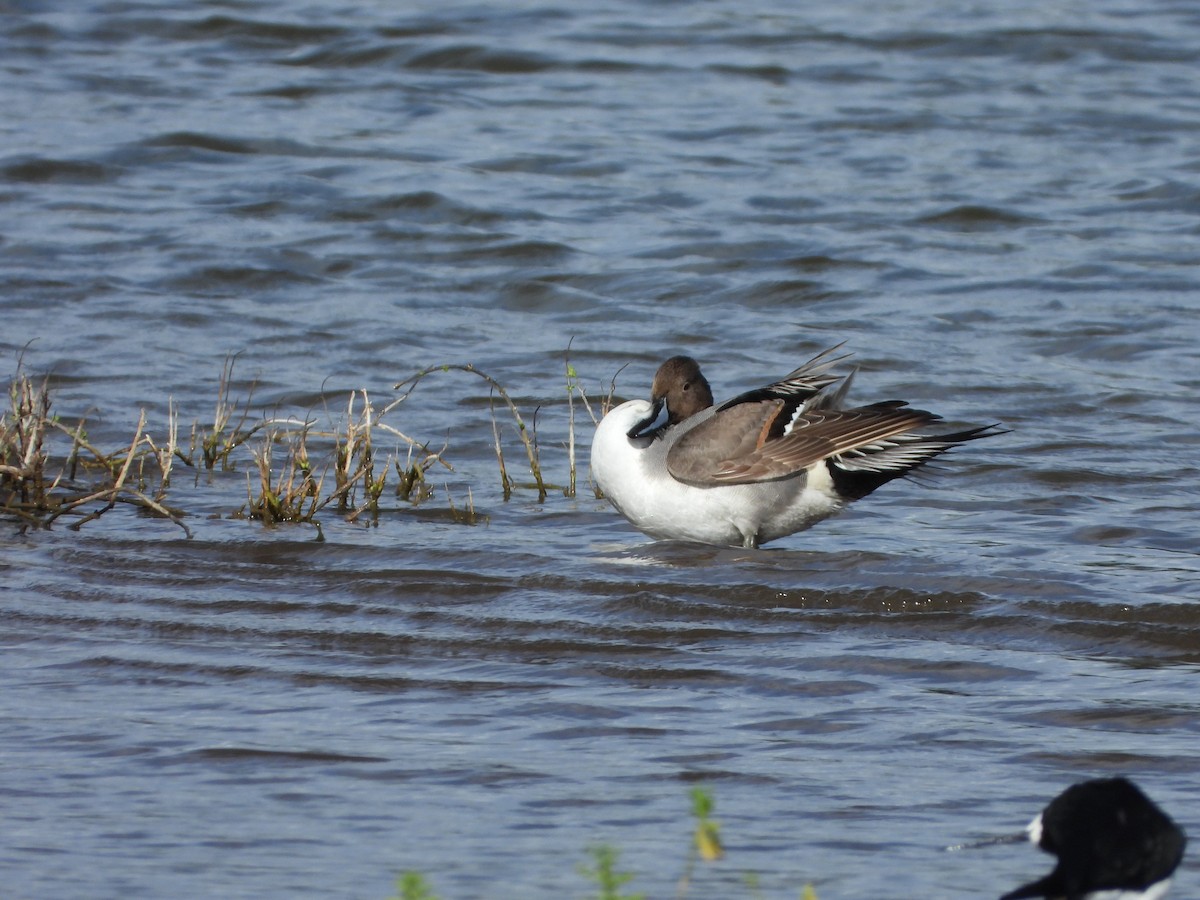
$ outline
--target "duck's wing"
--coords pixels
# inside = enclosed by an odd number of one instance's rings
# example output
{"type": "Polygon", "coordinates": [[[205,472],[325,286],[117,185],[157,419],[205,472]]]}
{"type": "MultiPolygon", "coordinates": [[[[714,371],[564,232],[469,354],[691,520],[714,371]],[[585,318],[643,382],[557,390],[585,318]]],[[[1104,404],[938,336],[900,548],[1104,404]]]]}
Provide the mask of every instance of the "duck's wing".
{"type": "MultiPolygon", "coordinates": [[[[667,454],[667,468],[676,479],[692,485],[706,487],[755,483],[791,477],[820,462],[854,452],[893,454],[909,432],[939,419],[935,414],[906,407],[900,400],[854,409],[822,409],[788,415],[786,402],[775,398],[721,410],[680,437],[667,454]]],[[[913,467],[914,462],[896,460],[897,475],[913,467]]]]}
{"type": "Polygon", "coordinates": [[[790,417],[786,402],[781,399],[763,399],[721,408],[679,437],[672,445],[666,455],[667,469],[674,478],[685,483],[700,486],[712,486],[723,482],[713,481],[714,477],[729,460],[748,458],[759,451],[764,444],[772,440],[772,433],[782,433],[790,417]]]}
{"type": "Polygon", "coordinates": [[[668,454],[668,469],[675,478],[687,483],[707,486],[718,483],[711,480],[723,461],[744,459],[757,452],[765,445],[784,437],[801,417],[813,410],[828,410],[840,407],[853,377],[829,374],[832,368],[847,358],[849,354],[837,355],[844,342],[823,351],[778,381],[737,396],[715,408],[700,425],[690,428],[668,454]]]}
{"type": "Polygon", "coordinates": [[[841,380],[842,376],[829,374],[830,370],[839,363],[849,358],[850,354],[834,355],[844,346],[844,341],[823,351],[778,381],[739,395],[718,406],[718,413],[743,405],[772,400],[780,400],[793,412],[825,388],[841,380]]]}

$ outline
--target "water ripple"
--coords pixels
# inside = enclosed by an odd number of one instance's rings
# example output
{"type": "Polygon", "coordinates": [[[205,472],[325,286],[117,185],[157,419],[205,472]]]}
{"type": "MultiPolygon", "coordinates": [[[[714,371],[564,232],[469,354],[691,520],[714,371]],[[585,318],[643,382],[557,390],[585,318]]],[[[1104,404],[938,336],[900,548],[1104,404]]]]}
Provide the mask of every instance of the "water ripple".
{"type": "MultiPolygon", "coordinates": [[[[69,896],[85,883],[102,896],[385,896],[400,870],[422,868],[442,896],[564,897],[587,892],[574,867],[598,841],[621,847],[633,892],[669,896],[686,857],[688,787],[713,784],[730,861],[695,872],[695,896],[742,896],[741,871],[757,871],[763,896],[795,896],[811,881],[821,896],[990,896],[1027,875],[1028,857],[945,855],[946,844],[1020,825],[1067,783],[1096,773],[1133,774],[1172,812],[1195,806],[1199,468],[1193,457],[1197,353],[1197,16],[1167,1],[1130,11],[1106,1],[1064,14],[1053,5],[845,6],[628,5],[422,7],[248,4],[193,10],[105,2],[68,11],[24,0],[4,11],[0,187],[0,348],[54,388],[54,412],[102,449],[128,447],[142,409],[157,447],[174,410],[183,444],[213,421],[223,359],[237,353],[232,392],[251,417],[297,417],[332,447],[351,390],[390,403],[397,382],[426,366],[468,361],[499,380],[524,413],[549,479],[564,486],[574,437],[579,496],[499,488],[489,385],[472,377],[434,375],[386,417],[388,425],[446,454],[417,507],[386,490],[378,520],[270,528],[232,517],[254,486],[250,455],[212,472],[177,463],[169,491],[195,536],[119,507],[80,529],[2,530],[4,796],[13,797],[4,884],[14,896],[69,896]],[[842,339],[856,356],[855,403],[900,398],[966,425],[1000,421],[1012,432],[951,456],[931,478],[890,484],[840,517],[759,553],[646,540],[590,492],[585,464],[590,423],[578,403],[569,433],[568,376],[593,399],[644,397],[663,356],[696,355],[721,398],[754,388],[842,339]],[[481,515],[472,528],[457,513],[468,499],[481,515]]],[[[515,425],[496,419],[511,477],[527,478],[515,425]]],[[[390,478],[408,443],[377,429],[373,449],[390,478]]],[[[1198,870],[1184,865],[1178,889],[1194,895],[1198,870]]]]}

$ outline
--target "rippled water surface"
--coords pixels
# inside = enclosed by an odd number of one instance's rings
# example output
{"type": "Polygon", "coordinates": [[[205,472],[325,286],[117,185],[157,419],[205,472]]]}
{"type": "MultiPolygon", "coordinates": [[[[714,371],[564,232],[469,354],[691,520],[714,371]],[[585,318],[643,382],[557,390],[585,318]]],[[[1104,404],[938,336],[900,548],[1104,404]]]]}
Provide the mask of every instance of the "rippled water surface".
{"type": "MultiPolygon", "coordinates": [[[[31,531],[0,522],[0,773],[3,897],[388,897],[398,871],[420,868],[444,898],[563,898],[589,893],[577,867],[591,844],[616,845],[633,890],[673,897],[688,854],[688,787],[710,786],[729,855],[695,873],[689,898],[750,896],[744,873],[756,872],[762,897],[794,897],[810,881],[825,898],[995,897],[1050,865],[1027,846],[944,853],[945,846],[1018,829],[1060,789],[1083,777],[1124,772],[1200,836],[1200,661],[1197,389],[1200,384],[1200,15],[1190,3],[755,2],[435,3],[51,3],[0,2],[0,345],[9,369],[50,374],[55,410],[104,448],[129,443],[143,409],[151,435],[162,437],[172,401],[183,423],[210,421],[225,356],[238,353],[232,392],[261,417],[338,421],[356,388],[381,407],[423,366],[469,362],[499,380],[535,424],[548,479],[568,480],[565,348],[588,395],[645,396],[657,361],[679,351],[699,357],[720,397],[758,385],[843,339],[859,367],[855,400],[903,398],[964,425],[1001,421],[1011,432],[958,450],[930,478],[890,484],[840,517],[754,553],[648,541],[585,485],[589,426],[579,410],[580,496],[499,490],[485,382],[455,370],[430,376],[385,421],[445,453],[423,504],[387,497],[377,522],[265,527],[231,516],[246,502],[248,453],[233,472],[176,471],[170,496],[191,531],[121,508],[81,527],[31,531]]],[[[515,431],[502,417],[509,473],[527,481],[515,431]]],[[[1200,895],[1200,861],[1186,860],[1174,895],[1200,895]]]]}

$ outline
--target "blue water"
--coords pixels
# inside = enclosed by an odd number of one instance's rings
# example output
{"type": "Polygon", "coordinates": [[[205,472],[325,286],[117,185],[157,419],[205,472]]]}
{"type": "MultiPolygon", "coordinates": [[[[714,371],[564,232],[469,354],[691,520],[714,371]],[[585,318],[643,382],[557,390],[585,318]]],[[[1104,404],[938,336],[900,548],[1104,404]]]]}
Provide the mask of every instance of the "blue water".
{"type": "MultiPolygon", "coordinates": [[[[810,882],[821,897],[995,897],[1049,868],[1049,857],[1015,845],[946,854],[944,846],[1020,829],[1062,787],[1092,775],[1127,774],[1196,835],[1200,664],[1197,389],[1199,384],[1200,15],[1186,4],[845,4],[601,2],[589,5],[261,3],[0,4],[0,355],[9,371],[49,376],[55,411],[108,451],[129,443],[144,409],[148,435],[163,441],[173,403],[183,445],[212,422],[223,364],[236,353],[230,396],[255,420],[311,420],[325,436],[344,422],[351,390],[380,410],[400,395],[394,385],[426,366],[469,363],[501,382],[533,423],[551,492],[499,488],[487,383],[462,371],[432,374],[381,421],[444,454],[419,505],[393,496],[393,470],[379,518],[271,528],[234,516],[247,502],[251,442],[230,471],[175,468],[167,497],[189,530],[122,506],[74,531],[68,518],[43,531],[0,520],[0,782],[3,897],[389,897],[400,870],[421,869],[442,898],[562,898],[589,894],[577,868],[597,842],[617,846],[633,892],[673,897],[689,850],[689,787],[712,789],[728,857],[695,873],[687,897],[750,897],[749,871],[765,897],[794,897],[810,882]],[[569,473],[566,351],[589,398],[645,396],[658,361],[680,351],[700,358],[719,398],[759,385],[843,339],[859,367],[853,400],[904,399],[968,426],[1000,421],[1012,432],[956,451],[929,478],[889,485],[838,518],[755,553],[649,542],[590,492],[585,465],[591,422],[577,405],[579,494],[563,496],[569,473]]],[[[530,481],[514,426],[498,411],[509,475],[530,481]]],[[[1172,896],[1200,893],[1200,865],[1187,859],[1172,896]]],[[[378,455],[407,460],[408,444],[377,430],[378,455]]]]}

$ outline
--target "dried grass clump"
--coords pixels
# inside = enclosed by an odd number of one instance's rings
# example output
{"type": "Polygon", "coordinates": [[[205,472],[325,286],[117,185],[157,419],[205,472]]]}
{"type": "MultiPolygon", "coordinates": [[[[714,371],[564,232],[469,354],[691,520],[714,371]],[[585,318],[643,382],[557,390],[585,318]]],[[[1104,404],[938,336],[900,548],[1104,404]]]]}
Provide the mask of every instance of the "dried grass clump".
{"type": "Polygon", "coordinates": [[[48,386],[45,381],[36,386],[29,377],[19,374],[9,386],[9,405],[0,422],[0,488],[4,505],[18,511],[46,509],[51,506],[50,496],[62,477],[48,480],[46,474],[47,454],[45,450],[46,432],[50,417],[50,404],[48,386]]]}
{"type": "Polygon", "coordinates": [[[366,390],[351,393],[343,422],[334,430],[315,431],[310,423],[273,421],[262,443],[251,450],[254,474],[248,477],[248,501],[235,515],[260,520],[269,526],[285,522],[315,523],[317,514],[331,506],[348,521],[378,520],[390,470],[394,469],[399,479],[394,496],[415,505],[433,494],[425,483],[425,473],[437,463],[453,472],[453,467],[441,457],[443,450],[434,451],[380,420],[382,411],[374,409],[366,390]],[[407,457],[402,465],[398,453],[384,455],[382,463],[377,463],[376,431],[408,443],[407,457]],[[318,474],[311,459],[310,442],[323,443],[326,462],[318,474]],[[275,466],[273,448],[285,444],[288,448],[280,466],[275,466]]]}
{"type": "MultiPolygon", "coordinates": [[[[251,381],[242,397],[234,394],[236,355],[227,356],[222,367],[211,424],[194,421],[186,445],[180,443],[180,413],[173,399],[168,399],[167,422],[160,434],[151,433],[142,410],[133,437],[113,452],[104,452],[89,441],[83,418],[71,428],[52,415],[48,379],[37,383],[19,369],[9,385],[8,408],[0,419],[0,513],[30,526],[48,527],[70,513],[72,529],[98,518],[121,502],[172,522],[190,536],[184,513],[165,504],[177,464],[199,471],[246,469],[247,499],[230,517],[257,520],[269,526],[291,523],[317,523],[317,515],[332,510],[349,522],[377,522],[388,501],[419,505],[435,495],[429,472],[436,466],[455,471],[444,457],[447,444],[436,450],[409,436],[386,420],[429,374],[458,370],[481,378],[488,386],[493,440],[504,500],[520,489],[535,489],[540,503],[552,488],[574,498],[577,483],[575,417],[580,402],[594,423],[598,420],[569,358],[569,347],[564,356],[567,397],[567,485],[551,485],[544,476],[537,431],[540,406],[525,415],[499,381],[469,364],[427,367],[396,386],[408,390],[386,404],[376,407],[365,390],[351,391],[340,419],[321,430],[313,417],[256,417],[251,407],[255,384],[251,381]],[[525,453],[532,482],[519,482],[510,476],[504,453],[502,429],[496,416],[497,398],[510,412],[525,453]]],[[[471,487],[466,486],[466,506],[456,505],[447,487],[444,494],[452,522],[473,525],[485,520],[476,512],[471,487]]]]}
{"type": "Polygon", "coordinates": [[[250,407],[255,384],[251,383],[246,399],[230,399],[230,394],[237,354],[226,356],[219,381],[217,399],[211,427],[201,431],[198,421],[193,424],[189,452],[184,459],[190,465],[195,465],[197,449],[206,470],[213,470],[219,463],[223,469],[229,467],[231,454],[246,443],[257,433],[271,424],[269,420],[249,425],[250,407]]]}
{"type": "Polygon", "coordinates": [[[170,452],[164,467],[164,452],[146,438],[144,411],[128,447],[106,455],[88,441],[82,420],[73,428],[65,427],[50,411],[48,380],[37,383],[19,371],[9,386],[9,404],[0,422],[0,509],[27,524],[48,527],[65,514],[78,513],[81,517],[70,524],[75,529],[113,509],[119,503],[134,505],[151,514],[171,520],[190,535],[178,512],[170,509],[161,502],[169,472],[170,452]],[[157,463],[160,488],[157,499],[146,494],[145,465],[147,456],[157,463]],[[57,440],[60,444],[69,441],[69,450],[58,472],[52,471],[50,446],[57,440]],[[89,483],[78,479],[80,468],[95,474],[89,483]],[[137,462],[137,477],[131,479],[137,462]]]}

